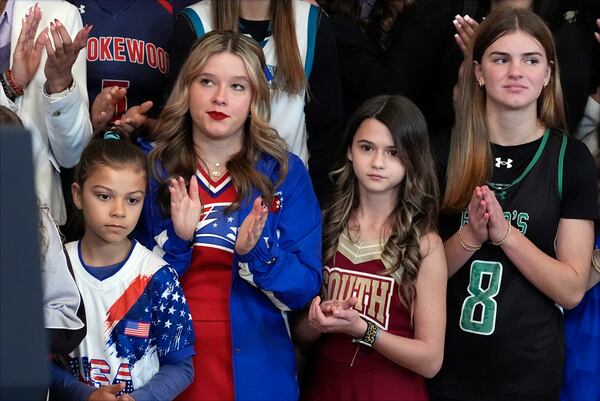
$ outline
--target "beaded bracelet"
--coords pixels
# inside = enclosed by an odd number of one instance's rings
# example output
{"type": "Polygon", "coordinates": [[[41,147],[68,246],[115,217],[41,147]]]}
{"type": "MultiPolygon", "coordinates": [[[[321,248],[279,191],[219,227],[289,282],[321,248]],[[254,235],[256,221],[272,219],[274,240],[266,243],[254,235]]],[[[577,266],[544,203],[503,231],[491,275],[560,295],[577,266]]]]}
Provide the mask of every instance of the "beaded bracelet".
{"type": "Polygon", "coordinates": [[[593,251],[592,256],[592,265],[598,274],[600,274],[600,264],[597,260],[596,258],[596,254],[600,253],[600,249],[597,249],[593,251]]]}
{"type": "Polygon", "coordinates": [[[512,223],[511,225],[509,221],[507,230],[504,236],[501,240],[497,242],[491,241],[493,245],[500,246],[504,244],[507,240],[508,239],[512,229],[512,223]]]}
{"type": "Polygon", "coordinates": [[[463,238],[461,231],[464,227],[465,226],[461,226],[457,232],[459,240],[460,245],[467,251],[470,252],[474,252],[480,249],[482,245],[475,245],[468,242],[463,238]]]}
{"type": "Polygon", "coordinates": [[[12,90],[8,83],[6,82],[5,73],[1,73],[3,74],[0,74],[0,82],[2,86],[4,92],[8,99],[12,101],[14,101],[16,97],[16,95],[12,90]]]}
{"type": "Polygon", "coordinates": [[[13,79],[11,70],[8,68],[5,72],[6,76],[6,80],[7,82],[10,86],[13,92],[18,96],[23,96],[24,92],[24,89],[19,86],[15,83],[13,79]]]}

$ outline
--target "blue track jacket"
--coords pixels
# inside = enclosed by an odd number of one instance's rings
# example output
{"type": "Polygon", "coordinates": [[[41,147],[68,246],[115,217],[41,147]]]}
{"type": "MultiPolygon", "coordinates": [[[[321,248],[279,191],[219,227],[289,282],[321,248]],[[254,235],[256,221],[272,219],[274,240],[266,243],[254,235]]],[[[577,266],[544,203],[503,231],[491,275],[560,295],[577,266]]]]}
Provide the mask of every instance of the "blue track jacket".
{"type": "MultiPolygon", "coordinates": [[[[322,231],[321,212],[307,170],[302,162],[296,155],[288,153],[288,173],[285,180],[275,191],[281,204],[279,212],[270,212],[260,240],[252,251],[245,255],[234,255],[232,286],[230,296],[230,309],[233,363],[234,391],[236,400],[297,400],[299,395],[294,348],[292,343],[288,321],[288,312],[301,309],[319,292],[322,278],[321,239],[322,231]]],[[[192,254],[191,245],[176,236],[170,219],[163,215],[157,202],[158,183],[152,179],[138,228],[135,234],[137,240],[163,257],[181,276],[188,269],[192,254]]],[[[257,162],[256,169],[276,183],[278,176],[278,162],[270,156],[264,156],[257,162]]],[[[260,194],[255,190],[253,196],[242,203],[239,219],[240,225],[251,211],[253,202],[260,194]]]]}

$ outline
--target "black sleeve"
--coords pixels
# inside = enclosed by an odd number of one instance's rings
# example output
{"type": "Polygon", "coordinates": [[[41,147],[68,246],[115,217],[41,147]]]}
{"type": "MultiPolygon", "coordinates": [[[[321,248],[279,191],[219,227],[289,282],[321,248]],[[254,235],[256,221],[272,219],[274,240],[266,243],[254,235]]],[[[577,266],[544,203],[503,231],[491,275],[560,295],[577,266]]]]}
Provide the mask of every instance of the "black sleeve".
{"type": "Polygon", "coordinates": [[[594,220],[598,218],[598,186],[596,164],[591,154],[585,145],[575,138],[569,137],[564,159],[563,182],[563,187],[561,205],[561,218],[578,219],[587,219],[594,220]]]}
{"type": "Polygon", "coordinates": [[[585,33],[576,26],[565,21],[558,28],[555,33],[557,54],[560,71],[561,84],[563,89],[568,126],[569,132],[574,132],[584,113],[584,109],[589,95],[596,88],[592,88],[593,75],[592,70],[593,64],[592,60],[593,46],[597,45],[592,36],[585,33]]]}
{"type": "Polygon", "coordinates": [[[305,111],[307,135],[307,145],[309,153],[309,171],[315,192],[321,204],[325,201],[331,191],[331,183],[328,178],[328,174],[335,161],[335,154],[340,147],[343,121],[342,94],[339,63],[335,37],[327,16],[321,12],[316,41],[313,65],[309,79],[309,91],[305,104],[305,111]]]}
{"type": "Polygon", "coordinates": [[[178,13],[175,20],[174,33],[171,51],[169,67],[169,81],[166,92],[166,98],[168,97],[183,65],[186,60],[190,50],[197,38],[192,25],[186,15],[182,13],[178,13]]]}

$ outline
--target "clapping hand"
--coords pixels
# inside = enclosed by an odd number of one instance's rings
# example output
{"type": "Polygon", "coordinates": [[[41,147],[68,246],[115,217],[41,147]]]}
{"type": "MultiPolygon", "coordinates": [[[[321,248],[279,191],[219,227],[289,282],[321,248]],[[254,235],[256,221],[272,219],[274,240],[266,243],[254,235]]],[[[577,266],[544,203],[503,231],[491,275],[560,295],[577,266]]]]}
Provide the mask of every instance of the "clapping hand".
{"type": "Polygon", "coordinates": [[[355,297],[351,297],[344,301],[325,301],[321,303],[321,298],[318,296],[313,299],[309,308],[308,319],[310,325],[322,333],[345,333],[355,337],[361,337],[366,331],[367,325],[358,312],[354,307],[359,300],[355,297]]]}
{"type": "Polygon", "coordinates": [[[186,188],[185,183],[182,177],[175,178],[171,178],[169,188],[171,200],[170,204],[171,210],[171,217],[176,234],[183,240],[191,241],[197,226],[202,210],[202,205],[199,197],[197,177],[193,176],[190,178],[189,192],[186,188]]]}
{"type": "Polygon", "coordinates": [[[71,69],[77,58],[81,49],[85,48],[88,36],[92,26],[88,24],[80,30],[72,41],[68,32],[62,23],[56,19],[50,23],[50,33],[52,40],[45,40],[44,43],[47,53],[47,58],[44,71],[47,80],[50,93],[58,93],[70,86],[73,80],[71,69]]]}
{"type": "Polygon", "coordinates": [[[33,78],[39,66],[44,45],[48,38],[47,33],[49,28],[45,28],[35,40],[35,34],[39,25],[42,16],[40,7],[37,4],[29,9],[27,15],[23,19],[21,29],[13,55],[13,64],[11,70],[14,82],[21,88],[26,88],[29,83],[33,78]]]}
{"type": "Polygon", "coordinates": [[[126,88],[115,86],[104,88],[96,97],[92,105],[90,115],[94,130],[106,127],[113,117],[114,115],[117,104],[125,97],[127,92],[126,88]]]}
{"type": "Polygon", "coordinates": [[[128,133],[132,133],[133,131],[141,129],[145,125],[147,118],[147,112],[151,109],[153,105],[153,101],[148,101],[136,106],[130,107],[126,112],[121,119],[115,121],[114,124],[122,129],[128,133]]]}
{"type": "Polygon", "coordinates": [[[262,197],[257,197],[254,202],[252,210],[244,220],[238,231],[235,247],[236,254],[245,255],[253,249],[257,243],[262,233],[268,216],[268,211],[266,205],[263,205],[262,197]]]}
{"type": "Polygon", "coordinates": [[[453,23],[457,32],[454,36],[455,40],[462,52],[464,57],[466,57],[468,50],[477,29],[479,25],[477,21],[467,15],[463,17],[459,15],[456,15],[453,23]]]}

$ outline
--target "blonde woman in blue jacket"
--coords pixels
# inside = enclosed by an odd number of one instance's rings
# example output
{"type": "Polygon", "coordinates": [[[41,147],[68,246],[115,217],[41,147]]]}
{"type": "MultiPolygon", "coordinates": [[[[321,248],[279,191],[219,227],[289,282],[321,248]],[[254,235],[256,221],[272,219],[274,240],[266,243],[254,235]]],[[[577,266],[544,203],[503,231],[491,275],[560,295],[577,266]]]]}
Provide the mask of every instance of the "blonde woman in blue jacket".
{"type": "Polygon", "coordinates": [[[195,381],[178,399],[183,400],[221,399],[266,399],[293,400],[298,398],[294,350],[288,327],[288,312],[303,308],[319,291],[321,280],[321,215],[308,174],[301,160],[286,150],[285,143],[270,126],[269,88],[264,73],[266,65],[262,51],[256,43],[240,34],[229,31],[207,33],[193,48],[159,119],[157,143],[150,154],[157,180],[150,184],[150,200],[146,202],[140,240],[150,247],[165,252],[164,257],[179,271],[186,299],[190,307],[196,334],[195,381]],[[185,211],[170,219],[162,212],[167,209],[169,196],[183,201],[185,211]]]}

